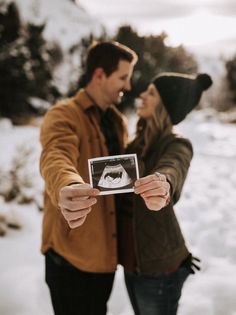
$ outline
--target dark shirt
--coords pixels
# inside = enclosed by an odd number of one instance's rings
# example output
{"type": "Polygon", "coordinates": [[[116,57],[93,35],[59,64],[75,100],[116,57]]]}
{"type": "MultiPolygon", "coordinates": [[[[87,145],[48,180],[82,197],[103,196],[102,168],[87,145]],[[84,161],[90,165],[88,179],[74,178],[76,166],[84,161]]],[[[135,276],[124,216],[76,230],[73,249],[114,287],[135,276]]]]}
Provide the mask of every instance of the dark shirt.
{"type": "Polygon", "coordinates": [[[100,119],[100,125],[105,138],[108,149],[110,155],[117,155],[121,153],[120,151],[120,147],[116,128],[114,119],[113,118],[113,114],[112,110],[109,108],[105,111],[101,111],[103,110],[99,109],[100,119]]]}

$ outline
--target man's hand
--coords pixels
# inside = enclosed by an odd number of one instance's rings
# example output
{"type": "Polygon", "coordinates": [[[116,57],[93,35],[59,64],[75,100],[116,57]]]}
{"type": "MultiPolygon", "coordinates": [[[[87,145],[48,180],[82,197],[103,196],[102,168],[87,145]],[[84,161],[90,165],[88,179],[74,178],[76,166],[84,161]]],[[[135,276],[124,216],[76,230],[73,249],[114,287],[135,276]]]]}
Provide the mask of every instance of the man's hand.
{"type": "Polygon", "coordinates": [[[167,181],[165,175],[159,174],[160,173],[156,173],[139,179],[135,182],[135,186],[134,191],[136,194],[140,194],[142,198],[143,198],[148,209],[151,210],[157,211],[161,209],[166,206],[170,198],[169,192],[170,190],[170,185],[167,181]]]}
{"type": "Polygon", "coordinates": [[[63,215],[69,226],[73,229],[80,226],[84,223],[88,213],[92,210],[92,206],[98,201],[95,197],[99,194],[99,190],[93,188],[88,184],[74,184],[72,185],[63,187],[60,191],[59,196],[59,202],[58,204],[63,215]]]}

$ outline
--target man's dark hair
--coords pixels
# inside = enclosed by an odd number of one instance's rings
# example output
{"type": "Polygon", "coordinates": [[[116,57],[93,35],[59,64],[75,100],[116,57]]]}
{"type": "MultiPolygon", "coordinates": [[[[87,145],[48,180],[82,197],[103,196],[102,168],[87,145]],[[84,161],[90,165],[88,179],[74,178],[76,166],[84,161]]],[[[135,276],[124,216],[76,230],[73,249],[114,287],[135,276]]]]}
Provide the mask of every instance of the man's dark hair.
{"type": "Polygon", "coordinates": [[[96,69],[101,67],[104,71],[107,76],[110,76],[118,67],[119,61],[122,60],[127,61],[133,64],[137,63],[137,56],[135,52],[126,46],[119,43],[111,41],[112,42],[102,42],[93,44],[89,47],[86,63],[86,67],[85,71],[86,83],[88,83],[92,78],[93,74],[96,69]]]}

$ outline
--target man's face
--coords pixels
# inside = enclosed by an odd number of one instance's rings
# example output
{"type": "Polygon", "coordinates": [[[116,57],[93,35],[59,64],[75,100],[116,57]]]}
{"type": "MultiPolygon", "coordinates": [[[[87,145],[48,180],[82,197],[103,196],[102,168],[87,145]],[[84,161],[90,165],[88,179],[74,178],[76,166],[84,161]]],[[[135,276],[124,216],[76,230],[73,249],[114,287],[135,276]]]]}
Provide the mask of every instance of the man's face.
{"type": "Polygon", "coordinates": [[[121,60],[120,60],[118,64],[118,66],[117,70],[113,72],[108,78],[104,72],[103,74],[100,87],[104,98],[104,105],[105,103],[107,107],[108,106],[112,104],[116,104],[120,103],[123,95],[124,91],[129,91],[131,88],[130,81],[133,70],[133,65],[127,61],[121,60]]]}

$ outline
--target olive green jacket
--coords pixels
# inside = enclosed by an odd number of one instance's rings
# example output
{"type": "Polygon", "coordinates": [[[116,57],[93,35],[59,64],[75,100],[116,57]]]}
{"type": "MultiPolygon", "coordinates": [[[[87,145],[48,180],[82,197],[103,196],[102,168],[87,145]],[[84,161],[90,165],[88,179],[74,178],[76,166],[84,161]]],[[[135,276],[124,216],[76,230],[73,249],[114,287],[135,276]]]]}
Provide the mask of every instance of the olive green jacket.
{"type": "MultiPolygon", "coordinates": [[[[118,223],[119,237],[119,253],[120,263],[124,266],[127,271],[135,271],[149,275],[156,275],[162,272],[168,272],[177,269],[181,262],[186,258],[189,253],[174,212],[173,206],[179,199],[182,189],[189,167],[193,152],[191,143],[186,139],[175,134],[170,134],[161,139],[158,139],[152,143],[144,158],[139,159],[140,171],[140,176],[146,176],[156,171],[165,174],[171,186],[171,201],[169,205],[159,211],[152,211],[148,210],[142,198],[138,195],[128,194],[120,198],[124,200],[119,200],[119,219],[118,223]]],[[[141,157],[134,143],[129,149],[129,152],[136,152],[141,157]]]]}

